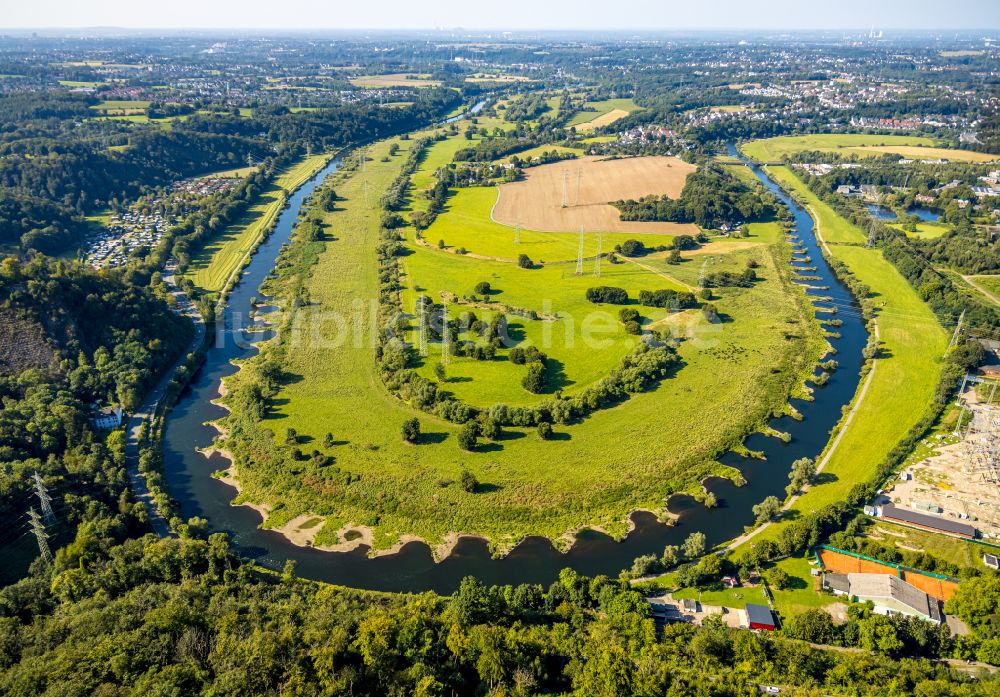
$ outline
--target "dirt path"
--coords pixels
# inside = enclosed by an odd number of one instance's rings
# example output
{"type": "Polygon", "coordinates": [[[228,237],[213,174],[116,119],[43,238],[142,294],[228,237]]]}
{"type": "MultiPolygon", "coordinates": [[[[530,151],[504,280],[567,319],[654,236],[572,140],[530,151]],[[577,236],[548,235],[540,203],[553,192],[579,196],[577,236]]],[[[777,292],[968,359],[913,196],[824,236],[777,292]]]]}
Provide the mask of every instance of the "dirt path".
{"type": "MultiPolygon", "coordinates": [[[[988,290],[973,280],[974,276],[962,275],[963,280],[982,294],[995,304],[995,305],[1000,306],[1000,298],[999,298],[988,290]]],[[[995,275],[986,275],[984,274],[980,276],[991,277],[999,277],[995,275]]]]}
{"type": "Polygon", "coordinates": [[[697,289],[682,281],[651,266],[640,262],[637,260],[618,254],[616,258],[625,262],[634,264],[686,289],[691,292],[696,292],[697,289]]]}

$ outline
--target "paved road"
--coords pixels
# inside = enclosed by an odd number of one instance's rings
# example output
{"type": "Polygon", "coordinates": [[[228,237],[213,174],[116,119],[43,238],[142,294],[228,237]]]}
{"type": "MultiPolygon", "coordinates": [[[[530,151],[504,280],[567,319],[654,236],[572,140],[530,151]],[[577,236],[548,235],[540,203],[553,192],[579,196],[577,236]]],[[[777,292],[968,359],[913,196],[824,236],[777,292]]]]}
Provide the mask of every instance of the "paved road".
{"type": "Polygon", "coordinates": [[[127,425],[127,437],[125,449],[126,465],[132,491],[136,499],[144,504],[148,512],[150,525],[154,532],[161,537],[169,536],[170,532],[167,522],[163,519],[153,501],[145,477],[139,470],[139,436],[142,424],[155,414],[178,367],[184,363],[188,354],[198,349],[202,343],[205,331],[204,323],[197,309],[184,292],[177,287],[175,280],[175,263],[171,262],[164,271],[163,277],[177,301],[175,308],[178,312],[191,318],[195,324],[195,332],[189,347],[165,373],[155,388],[150,391],[141,407],[129,417],[127,425]]]}

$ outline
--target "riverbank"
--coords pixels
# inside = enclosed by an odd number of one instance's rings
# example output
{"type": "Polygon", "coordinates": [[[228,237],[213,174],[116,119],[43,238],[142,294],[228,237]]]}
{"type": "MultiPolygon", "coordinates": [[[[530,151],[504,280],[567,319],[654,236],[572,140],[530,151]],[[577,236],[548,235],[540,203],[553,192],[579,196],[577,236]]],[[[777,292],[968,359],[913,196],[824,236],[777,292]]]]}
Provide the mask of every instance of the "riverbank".
{"type": "MultiPolygon", "coordinates": [[[[825,253],[842,262],[853,275],[872,290],[878,326],[879,355],[877,372],[869,373],[863,398],[856,400],[851,421],[843,425],[835,447],[830,449],[823,475],[787,508],[784,517],[791,520],[834,502],[843,500],[856,484],[869,482],[889,453],[923,417],[931,402],[942,368],[941,358],[947,344],[947,336],[928,307],[905,280],[877,249],[864,247],[865,233],[842,218],[820,200],[787,167],[768,167],[768,173],[805,203],[822,236],[825,253]]],[[[755,536],[756,541],[778,538],[784,525],[781,519],[755,536]]]]}

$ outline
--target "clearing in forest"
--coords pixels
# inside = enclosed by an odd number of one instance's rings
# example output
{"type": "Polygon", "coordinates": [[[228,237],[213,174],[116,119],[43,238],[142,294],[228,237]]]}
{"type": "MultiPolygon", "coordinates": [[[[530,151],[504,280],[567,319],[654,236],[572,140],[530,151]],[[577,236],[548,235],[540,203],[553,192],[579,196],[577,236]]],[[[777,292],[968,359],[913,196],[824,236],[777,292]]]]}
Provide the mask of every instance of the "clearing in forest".
{"type": "Polygon", "coordinates": [[[673,157],[656,156],[610,160],[587,157],[526,169],[524,180],[502,185],[491,217],[498,223],[544,232],[591,231],[682,234],[698,234],[698,229],[695,225],[664,222],[620,221],[619,211],[608,202],[621,199],[635,199],[649,195],[665,195],[678,198],[688,175],[695,171],[695,166],[673,157]]]}

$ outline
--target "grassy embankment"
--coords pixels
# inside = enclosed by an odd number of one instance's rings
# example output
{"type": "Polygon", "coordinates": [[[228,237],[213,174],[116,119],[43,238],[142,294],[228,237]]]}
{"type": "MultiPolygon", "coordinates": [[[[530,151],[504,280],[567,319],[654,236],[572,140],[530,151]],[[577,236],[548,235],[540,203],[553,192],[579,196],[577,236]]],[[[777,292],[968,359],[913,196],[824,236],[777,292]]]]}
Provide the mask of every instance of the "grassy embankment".
{"type": "MultiPolygon", "coordinates": [[[[786,515],[793,518],[844,498],[854,484],[869,480],[886,455],[924,414],[930,402],[940,374],[942,355],[949,339],[929,308],[906,281],[877,249],[865,248],[865,233],[846,221],[820,200],[787,167],[771,167],[768,173],[807,203],[833,256],[841,260],[856,277],[872,289],[875,303],[879,309],[877,318],[882,350],[869,389],[854,418],[825,468],[820,483],[809,488],[786,515]]],[[[754,540],[773,539],[782,530],[780,522],[772,525],[754,540]]]]}
{"type": "MultiPolygon", "coordinates": [[[[557,439],[542,442],[532,429],[510,429],[500,441],[483,443],[473,454],[461,451],[456,442],[457,426],[410,408],[384,391],[368,341],[334,341],[342,327],[318,320],[334,312],[352,318],[378,294],[375,249],[380,217],[376,201],[398,172],[415,140],[397,141],[401,151],[384,163],[388,142],[371,146],[366,171],[370,204],[364,205],[361,174],[346,171],[333,183],[342,199],[335,212],[322,214],[334,239],[323,244],[316,264],[298,276],[311,302],[299,309],[283,366],[291,377],[282,388],[264,425],[278,435],[294,427],[305,450],[320,449],[337,458],[337,466],[353,474],[350,486],[332,486],[303,473],[300,465],[250,467],[240,474],[244,500],[271,504],[270,526],[280,526],[302,514],[315,514],[326,519],[317,541],[332,542],[344,524],[372,527],[376,548],[387,548],[408,534],[438,543],[456,531],[487,536],[499,550],[532,533],[556,539],[577,527],[599,525],[614,535],[624,534],[626,513],[637,508],[661,509],[668,493],[693,486],[706,473],[720,471],[713,458],[786,404],[788,391],[811,367],[823,343],[801,292],[788,284],[787,251],[776,224],[756,225],[745,247],[720,243],[713,263],[704,255],[688,254],[685,263],[667,267],[661,255],[642,259],[694,284],[701,269],[742,268],[749,255],[759,260],[762,281],[753,289],[722,289],[716,302],[727,322],[699,328],[700,334],[680,345],[685,367],[654,390],[633,397],[617,408],[598,412],[578,425],[557,427],[557,439]],[[421,445],[406,445],[400,437],[402,423],[417,415],[425,433],[421,445]],[[467,493],[454,483],[466,467],[483,483],[477,493],[467,493]],[[328,431],[337,443],[330,449],[321,444],[328,431]]],[[[407,277],[406,303],[411,303],[417,289],[435,295],[440,289],[464,295],[480,280],[495,280],[503,302],[535,308],[545,296],[554,298],[554,308],[578,311],[582,289],[598,281],[574,278],[558,269],[519,269],[513,264],[472,259],[413,244],[413,230],[406,230],[409,252],[402,258],[407,277]]],[[[480,362],[451,361],[444,388],[477,403],[535,401],[520,385],[520,368],[503,360],[480,362]]],[[[611,347],[586,356],[576,348],[564,355],[563,369],[575,390],[613,368],[631,340],[616,321],[611,323],[611,347]]],[[[600,282],[651,288],[670,287],[665,278],[635,265],[606,267],[600,282]]],[[[435,145],[414,180],[416,192],[430,183],[429,176],[456,144],[448,140],[435,145]]],[[[525,325],[528,337],[540,329],[525,325]]],[[[417,368],[429,371],[433,359],[417,368]]]]}
{"type": "Polygon", "coordinates": [[[275,220],[285,204],[286,192],[291,192],[305,182],[324,166],[328,159],[328,155],[315,155],[306,158],[278,174],[267,189],[259,195],[237,223],[228,227],[224,233],[209,241],[192,259],[186,274],[198,288],[212,293],[221,290],[232,273],[239,265],[246,254],[256,244],[264,230],[275,220]]]}

